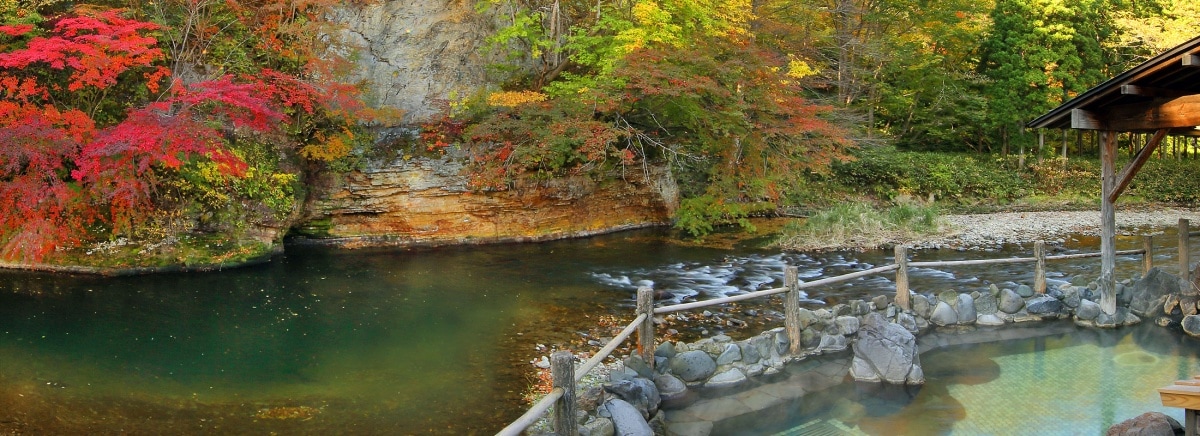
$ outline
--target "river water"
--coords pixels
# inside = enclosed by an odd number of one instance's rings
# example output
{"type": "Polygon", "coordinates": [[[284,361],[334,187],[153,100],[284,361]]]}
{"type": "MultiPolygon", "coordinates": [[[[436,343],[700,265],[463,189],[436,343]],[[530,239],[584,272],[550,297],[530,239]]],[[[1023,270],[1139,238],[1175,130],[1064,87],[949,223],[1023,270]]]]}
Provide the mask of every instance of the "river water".
{"type": "MultiPolygon", "coordinates": [[[[636,286],[649,285],[662,292],[660,304],[737,294],[780,285],[784,265],[799,265],[802,280],[890,264],[892,252],[785,254],[761,247],[768,237],[746,240],[720,248],[693,245],[657,229],[552,243],[413,250],[343,250],[295,245],[268,264],[219,272],[111,278],[0,271],[0,433],[261,434],[490,434],[521,414],[527,406],[522,400],[533,373],[529,360],[550,353],[544,346],[594,351],[605,327],[630,320],[636,286]]],[[[923,292],[984,289],[992,282],[1003,287],[1033,281],[1030,265],[910,271],[912,289],[923,292]]],[[[780,323],[775,307],[763,302],[743,305],[706,324],[676,325],[680,337],[723,330],[734,336],[747,336],[780,323]],[[747,327],[730,327],[729,317],[743,321],[747,327]]],[[[895,292],[890,276],[877,276],[810,291],[804,305],[814,307],[895,292]]],[[[1051,263],[1050,283],[1083,283],[1094,278],[1096,259],[1051,263]]],[[[914,260],[1028,256],[1031,247],[1012,247],[993,252],[924,251],[913,254],[914,260]]],[[[1061,252],[1095,251],[1097,240],[1070,237],[1061,252]]],[[[1173,272],[1174,244],[1156,250],[1156,262],[1173,272]]],[[[1129,277],[1141,267],[1136,256],[1119,260],[1119,277],[1129,277]]],[[[1139,239],[1119,239],[1119,249],[1137,248],[1139,239]]]]}

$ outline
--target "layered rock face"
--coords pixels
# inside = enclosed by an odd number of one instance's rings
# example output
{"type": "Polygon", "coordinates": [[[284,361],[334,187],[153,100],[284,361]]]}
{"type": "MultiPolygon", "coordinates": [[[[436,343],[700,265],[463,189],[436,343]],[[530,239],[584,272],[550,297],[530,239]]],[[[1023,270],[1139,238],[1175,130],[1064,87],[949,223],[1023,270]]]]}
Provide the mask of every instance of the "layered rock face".
{"type": "Polygon", "coordinates": [[[481,49],[495,28],[492,20],[475,12],[474,1],[458,0],[383,0],[364,7],[344,7],[336,19],[350,27],[342,36],[347,43],[358,50],[355,57],[359,65],[358,76],[371,84],[370,98],[373,106],[399,108],[406,112],[404,123],[425,121],[445,108],[438,102],[469,96],[485,84],[487,60],[481,49]]]}
{"type": "Polygon", "coordinates": [[[325,180],[325,186],[312,193],[306,209],[310,215],[301,227],[307,234],[348,247],[372,245],[418,246],[547,240],[582,236],[667,223],[677,202],[677,189],[669,173],[663,170],[631,171],[624,176],[597,181],[587,176],[573,176],[544,181],[524,179],[507,191],[481,192],[470,191],[461,158],[432,158],[400,159],[337,179],[325,180]]]}

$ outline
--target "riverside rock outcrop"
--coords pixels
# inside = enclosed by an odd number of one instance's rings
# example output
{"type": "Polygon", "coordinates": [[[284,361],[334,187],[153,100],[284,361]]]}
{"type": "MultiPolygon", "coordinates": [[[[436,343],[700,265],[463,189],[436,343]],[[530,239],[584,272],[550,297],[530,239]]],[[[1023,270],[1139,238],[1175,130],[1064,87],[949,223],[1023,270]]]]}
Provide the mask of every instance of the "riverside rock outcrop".
{"type": "Polygon", "coordinates": [[[657,169],[631,171],[625,175],[598,180],[582,175],[542,181],[521,179],[506,191],[479,192],[469,189],[463,155],[448,155],[438,157],[398,158],[386,163],[377,162],[344,177],[328,176],[315,188],[305,209],[309,212],[299,231],[314,240],[347,247],[366,246],[430,246],[479,243],[535,241],[577,237],[668,223],[677,202],[677,188],[668,171],[657,169]]]}
{"type": "Polygon", "coordinates": [[[890,322],[879,313],[872,313],[866,316],[862,326],[858,333],[858,339],[853,346],[854,356],[849,372],[857,381],[876,382],[882,381],[893,384],[907,384],[911,385],[924,384],[925,379],[920,365],[915,336],[906,329],[898,324],[890,322]]]}

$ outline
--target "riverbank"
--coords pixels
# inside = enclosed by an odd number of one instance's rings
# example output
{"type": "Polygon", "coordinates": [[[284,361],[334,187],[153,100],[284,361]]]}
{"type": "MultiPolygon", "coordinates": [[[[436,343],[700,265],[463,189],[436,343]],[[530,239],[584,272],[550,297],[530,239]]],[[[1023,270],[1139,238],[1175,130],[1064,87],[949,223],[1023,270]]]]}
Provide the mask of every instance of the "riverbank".
{"type": "MultiPolygon", "coordinates": [[[[950,228],[950,233],[910,242],[914,248],[952,248],[975,249],[991,248],[1006,244],[1027,244],[1040,240],[1060,244],[1068,234],[1100,236],[1100,212],[1092,211],[1009,212],[983,214],[949,215],[944,217],[950,228]]],[[[1131,234],[1135,229],[1140,234],[1158,234],[1164,228],[1176,226],[1181,218],[1200,223],[1200,210],[1162,207],[1123,211],[1119,209],[1115,215],[1119,234],[1131,234]]]]}
{"type": "MultiPolygon", "coordinates": [[[[790,251],[868,250],[903,244],[915,249],[991,250],[1009,244],[1031,244],[1040,240],[1052,245],[1062,245],[1068,235],[1099,236],[1101,223],[1099,210],[1051,211],[998,212],[975,214],[955,214],[940,216],[936,232],[902,232],[881,228],[878,234],[852,234],[833,244],[828,241],[806,241],[802,235],[785,235],[781,237],[780,248],[790,251]]],[[[1164,228],[1175,227],[1181,218],[1200,223],[1200,210],[1174,207],[1153,206],[1129,210],[1117,210],[1116,221],[1119,234],[1160,234],[1164,228]]]]}

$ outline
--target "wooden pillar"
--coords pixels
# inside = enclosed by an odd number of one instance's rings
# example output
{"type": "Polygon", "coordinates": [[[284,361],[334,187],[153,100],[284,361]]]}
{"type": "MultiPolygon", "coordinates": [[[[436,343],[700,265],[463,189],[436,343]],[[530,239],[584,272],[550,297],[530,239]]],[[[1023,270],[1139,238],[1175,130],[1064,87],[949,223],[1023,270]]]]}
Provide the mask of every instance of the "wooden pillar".
{"type": "Polygon", "coordinates": [[[1190,224],[1188,219],[1179,219],[1178,224],[1178,247],[1179,277],[1190,282],[1190,229],[1190,224]]]}
{"type": "Polygon", "coordinates": [[[645,314],[646,318],[638,328],[638,351],[639,355],[642,359],[650,368],[654,368],[654,350],[655,346],[653,316],[653,290],[648,287],[639,287],[637,297],[637,310],[638,314],[645,314]]]}
{"type": "Polygon", "coordinates": [[[551,359],[551,373],[554,388],[563,388],[563,394],[555,403],[555,411],[553,425],[555,433],[559,435],[579,435],[576,414],[576,387],[574,369],[574,356],[568,351],[559,351],[552,354],[551,359]]]}
{"type": "Polygon", "coordinates": [[[1143,236],[1143,277],[1148,273],[1153,266],[1153,238],[1150,234],[1143,236]]]}
{"type": "Polygon", "coordinates": [[[799,290],[798,267],[794,266],[789,266],[785,268],[784,286],[788,291],[784,294],[785,322],[785,332],[789,340],[789,352],[793,355],[799,354],[802,350],[801,331],[799,309],[800,290],[799,290]]]}
{"type": "Polygon", "coordinates": [[[1045,143],[1045,133],[1044,129],[1039,130],[1039,140],[1037,152],[1036,162],[1040,164],[1043,160],[1044,149],[1045,143]]]}
{"type": "Polygon", "coordinates": [[[1065,161],[1068,157],[1068,139],[1067,132],[1064,128],[1062,139],[1062,157],[1065,161]]]}
{"type": "Polygon", "coordinates": [[[1045,294],[1047,289],[1045,269],[1045,262],[1046,258],[1045,251],[1045,245],[1044,241],[1036,241],[1034,247],[1034,255],[1036,259],[1034,285],[1034,291],[1038,294],[1045,294]]]}
{"type": "Polygon", "coordinates": [[[1116,184],[1115,165],[1115,158],[1118,151],[1116,142],[1117,136],[1116,132],[1110,131],[1100,131],[1100,139],[1102,200],[1101,207],[1101,272],[1099,281],[1101,297],[1100,305],[1104,313],[1111,315],[1116,313],[1116,292],[1114,272],[1115,266],[1115,208],[1114,199],[1110,199],[1110,194],[1115,191],[1116,184]]]}
{"type": "Polygon", "coordinates": [[[898,267],[896,271],[896,294],[894,300],[897,306],[904,310],[911,310],[909,283],[908,284],[907,264],[908,264],[906,247],[902,245],[896,245],[894,249],[895,257],[895,262],[898,267]]]}

